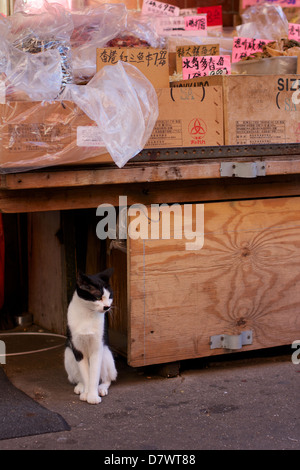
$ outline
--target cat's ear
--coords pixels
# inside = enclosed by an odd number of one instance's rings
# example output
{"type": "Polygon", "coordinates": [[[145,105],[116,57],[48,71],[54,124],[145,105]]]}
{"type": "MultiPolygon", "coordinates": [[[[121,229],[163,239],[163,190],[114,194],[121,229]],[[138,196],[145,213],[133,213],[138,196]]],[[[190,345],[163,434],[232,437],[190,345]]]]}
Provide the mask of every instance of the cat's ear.
{"type": "Polygon", "coordinates": [[[79,270],[77,273],[77,277],[76,282],[77,280],[77,285],[82,288],[88,285],[89,283],[87,276],[81,271],[79,270]]]}
{"type": "Polygon", "coordinates": [[[110,277],[113,275],[114,269],[112,268],[107,268],[107,269],[99,273],[98,276],[100,278],[106,282],[109,282],[110,277]]]}

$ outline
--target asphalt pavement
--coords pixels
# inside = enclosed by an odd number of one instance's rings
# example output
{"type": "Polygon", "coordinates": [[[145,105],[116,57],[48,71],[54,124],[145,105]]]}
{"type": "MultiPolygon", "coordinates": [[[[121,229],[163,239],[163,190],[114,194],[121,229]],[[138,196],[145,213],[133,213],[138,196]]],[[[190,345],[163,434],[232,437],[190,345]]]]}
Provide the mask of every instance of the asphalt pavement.
{"type": "Polygon", "coordinates": [[[118,379],[111,387],[108,394],[99,405],[90,405],[79,400],[67,380],[63,365],[63,346],[53,350],[7,358],[6,372],[12,383],[47,408],[61,414],[71,427],[70,431],[43,434],[0,441],[0,450],[102,450],[102,458],[113,459],[113,451],[145,451],[149,453],[173,451],[183,455],[184,451],[219,450],[300,450],[300,407],[299,400],[300,366],[291,361],[293,350],[289,348],[281,348],[251,353],[235,354],[209,359],[198,359],[181,362],[178,376],[170,378],[162,377],[157,367],[132,368],[127,365],[125,358],[117,357],[118,379]]]}

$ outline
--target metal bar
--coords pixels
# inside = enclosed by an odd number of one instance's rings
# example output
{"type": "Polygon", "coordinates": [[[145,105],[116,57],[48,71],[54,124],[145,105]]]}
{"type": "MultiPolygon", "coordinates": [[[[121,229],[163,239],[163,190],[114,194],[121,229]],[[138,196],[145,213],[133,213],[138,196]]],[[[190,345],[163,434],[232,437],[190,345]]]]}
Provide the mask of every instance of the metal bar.
{"type": "Polygon", "coordinates": [[[131,161],[152,161],[196,159],[212,159],[228,157],[232,158],[241,157],[287,156],[300,155],[300,143],[295,143],[291,144],[275,144],[253,145],[220,146],[208,147],[186,148],[147,149],[143,149],[138,155],[134,157],[131,161]]]}

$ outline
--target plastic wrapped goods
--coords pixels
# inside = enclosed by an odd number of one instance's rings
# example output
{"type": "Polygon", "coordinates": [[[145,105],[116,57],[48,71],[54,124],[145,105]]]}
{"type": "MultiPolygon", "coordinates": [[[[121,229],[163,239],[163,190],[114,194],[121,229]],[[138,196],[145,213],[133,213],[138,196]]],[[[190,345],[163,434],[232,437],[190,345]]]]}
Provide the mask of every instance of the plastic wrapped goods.
{"type": "Polygon", "coordinates": [[[73,68],[75,84],[86,83],[96,74],[96,64],[95,60],[97,47],[115,47],[124,46],[129,47],[140,46],[149,46],[157,48],[162,46],[162,41],[157,34],[151,18],[142,16],[140,13],[127,10],[124,4],[110,4],[106,3],[94,8],[87,8],[81,11],[72,12],[72,17],[74,25],[74,30],[71,37],[73,68]]]}
{"type": "Polygon", "coordinates": [[[0,76],[2,88],[2,93],[0,97],[0,102],[5,103],[6,100],[30,100],[34,101],[55,99],[60,93],[62,81],[62,71],[59,52],[55,49],[33,55],[20,51],[12,46],[6,41],[2,39],[2,46],[0,52],[0,76]]]}
{"type": "Polygon", "coordinates": [[[275,5],[268,3],[254,5],[246,9],[242,16],[243,24],[236,27],[238,36],[243,37],[255,38],[272,39],[276,40],[284,37],[288,37],[288,21],[282,9],[279,5],[275,5]]]}
{"type": "Polygon", "coordinates": [[[130,64],[120,62],[116,65],[104,67],[87,85],[67,85],[60,100],[37,102],[15,101],[0,105],[0,173],[9,173],[69,163],[74,163],[109,152],[118,167],[122,167],[131,158],[143,149],[151,134],[158,115],[157,95],[152,85],[140,71],[130,64]]]}
{"type": "MultiPolygon", "coordinates": [[[[60,62],[62,71],[61,90],[68,83],[72,82],[72,67],[70,37],[73,30],[73,23],[70,12],[66,11],[61,5],[55,3],[51,4],[44,0],[41,0],[33,7],[30,1],[27,9],[21,11],[17,7],[17,11],[7,19],[7,27],[4,37],[12,46],[21,51],[32,54],[37,54],[52,51],[58,51],[60,55],[60,62]]],[[[21,1],[19,8],[24,5],[21,1]]],[[[4,32],[0,29],[0,34],[4,32]]]]}

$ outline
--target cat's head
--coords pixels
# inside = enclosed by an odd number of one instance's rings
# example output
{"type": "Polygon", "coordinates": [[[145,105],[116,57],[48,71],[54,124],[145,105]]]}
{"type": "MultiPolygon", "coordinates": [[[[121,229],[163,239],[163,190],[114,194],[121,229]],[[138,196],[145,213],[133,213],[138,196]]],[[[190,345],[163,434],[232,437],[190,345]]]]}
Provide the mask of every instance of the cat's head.
{"type": "Polygon", "coordinates": [[[104,271],[93,275],[89,275],[82,273],[80,270],[77,275],[76,288],[77,295],[82,299],[90,303],[90,308],[101,313],[104,313],[110,309],[113,299],[113,294],[112,289],[109,283],[109,279],[113,273],[113,268],[109,268],[104,271]]]}

